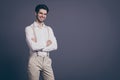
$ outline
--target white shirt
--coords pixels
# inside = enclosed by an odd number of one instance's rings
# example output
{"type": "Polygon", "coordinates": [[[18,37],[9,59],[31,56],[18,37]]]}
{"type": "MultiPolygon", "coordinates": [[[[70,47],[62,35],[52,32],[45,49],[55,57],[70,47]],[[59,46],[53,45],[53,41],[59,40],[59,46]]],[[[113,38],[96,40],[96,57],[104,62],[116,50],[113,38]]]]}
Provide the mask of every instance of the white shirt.
{"type": "Polygon", "coordinates": [[[57,41],[53,32],[52,28],[48,26],[47,27],[44,23],[42,28],[39,28],[39,26],[37,22],[35,22],[29,26],[28,25],[25,29],[26,36],[26,40],[30,49],[30,52],[33,53],[35,53],[33,52],[41,49],[43,49],[42,52],[38,52],[39,54],[46,55],[47,53],[48,52],[54,50],[58,49],[57,48],[57,41]],[[48,46],[46,46],[46,44],[47,40],[51,40],[52,42],[52,44],[48,46]],[[35,42],[31,39],[34,38],[35,38],[36,35],[36,40],[38,41],[35,42]],[[33,29],[34,27],[34,31],[33,29]]]}

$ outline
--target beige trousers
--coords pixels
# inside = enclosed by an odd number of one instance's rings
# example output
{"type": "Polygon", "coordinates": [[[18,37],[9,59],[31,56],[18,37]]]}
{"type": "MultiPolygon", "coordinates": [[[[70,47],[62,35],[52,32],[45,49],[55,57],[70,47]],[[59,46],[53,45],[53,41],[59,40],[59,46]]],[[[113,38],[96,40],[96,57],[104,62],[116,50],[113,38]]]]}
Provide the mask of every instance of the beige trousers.
{"type": "Polygon", "coordinates": [[[42,73],[44,80],[55,80],[54,77],[54,76],[51,64],[52,62],[50,57],[48,56],[44,56],[46,57],[39,56],[35,53],[31,55],[29,59],[28,66],[28,76],[29,80],[39,80],[41,70],[42,72],[42,73]]]}

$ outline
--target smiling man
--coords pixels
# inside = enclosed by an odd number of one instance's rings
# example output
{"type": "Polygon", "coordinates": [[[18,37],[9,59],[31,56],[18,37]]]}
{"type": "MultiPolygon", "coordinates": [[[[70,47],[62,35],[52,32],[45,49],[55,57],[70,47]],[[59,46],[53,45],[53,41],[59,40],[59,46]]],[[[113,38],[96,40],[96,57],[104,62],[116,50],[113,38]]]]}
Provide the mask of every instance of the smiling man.
{"type": "Polygon", "coordinates": [[[57,41],[53,32],[52,28],[49,26],[45,25],[44,21],[45,21],[46,18],[49,11],[48,7],[44,4],[40,4],[36,6],[35,11],[36,20],[29,26],[28,25],[25,29],[26,36],[26,40],[30,50],[30,55],[28,63],[28,72],[29,80],[39,80],[40,74],[41,73],[42,73],[44,80],[55,80],[53,71],[52,66],[52,61],[49,55],[49,52],[57,49],[57,41]]]}

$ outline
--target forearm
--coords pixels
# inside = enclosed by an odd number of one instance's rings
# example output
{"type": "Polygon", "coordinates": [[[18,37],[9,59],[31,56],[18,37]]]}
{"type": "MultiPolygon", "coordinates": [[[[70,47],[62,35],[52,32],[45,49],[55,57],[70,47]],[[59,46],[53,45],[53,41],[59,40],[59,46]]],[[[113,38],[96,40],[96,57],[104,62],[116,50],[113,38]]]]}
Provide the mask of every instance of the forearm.
{"type": "Polygon", "coordinates": [[[55,40],[55,42],[48,46],[45,47],[45,49],[44,47],[42,51],[46,51],[51,52],[49,51],[57,50],[57,46],[58,48],[57,43],[55,40]]]}
{"type": "Polygon", "coordinates": [[[34,41],[27,40],[28,45],[31,50],[33,51],[37,51],[42,49],[45,48],[44,44],[43,44],[39,42],[32,42],[34,41]]]}

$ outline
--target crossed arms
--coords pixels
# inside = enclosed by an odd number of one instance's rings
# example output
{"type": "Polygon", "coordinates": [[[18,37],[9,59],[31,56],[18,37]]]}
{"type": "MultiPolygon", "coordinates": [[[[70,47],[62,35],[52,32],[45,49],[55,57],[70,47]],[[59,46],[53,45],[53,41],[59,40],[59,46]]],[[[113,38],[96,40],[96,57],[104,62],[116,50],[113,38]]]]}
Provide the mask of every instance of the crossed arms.
{"type": "Polygon", "coordinates": [[[46,41],[45,44],[41,43],[40,41],[36,41],[35,37],[34,37],[32,28],[30,27],[26,27],[25,31],[26,35],[26,40],[30,49],[33,51],[40,51],[47,52],[52,51],[57,49],[57,41],[55,37],[52,29],[50,27],[49,29],[49,33],[50,37],[49,35],[49,40],[46,41]]]}

